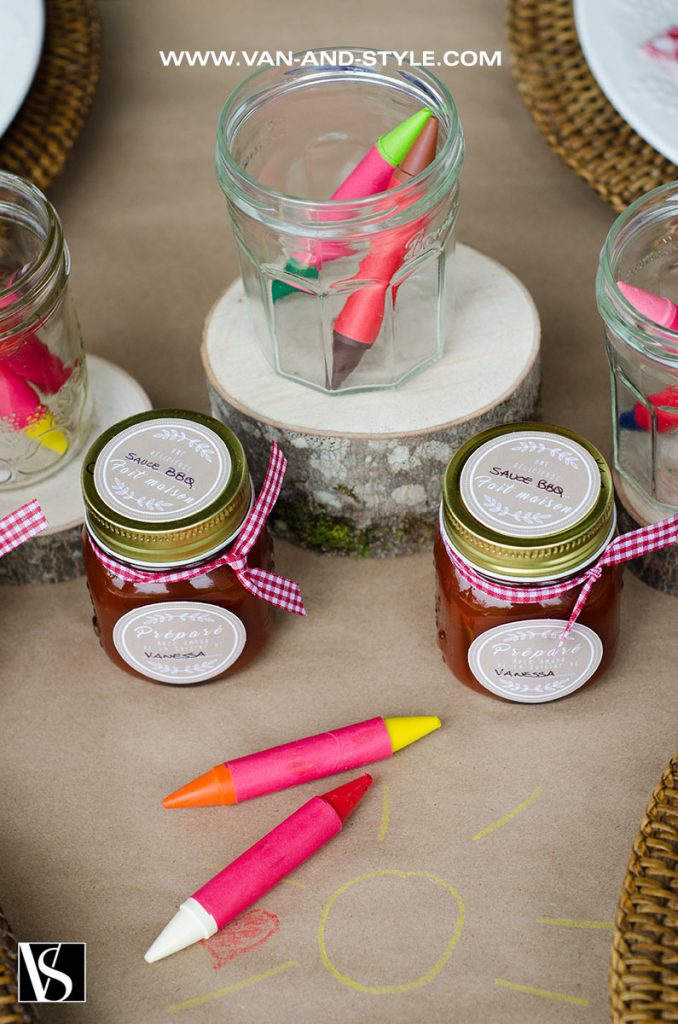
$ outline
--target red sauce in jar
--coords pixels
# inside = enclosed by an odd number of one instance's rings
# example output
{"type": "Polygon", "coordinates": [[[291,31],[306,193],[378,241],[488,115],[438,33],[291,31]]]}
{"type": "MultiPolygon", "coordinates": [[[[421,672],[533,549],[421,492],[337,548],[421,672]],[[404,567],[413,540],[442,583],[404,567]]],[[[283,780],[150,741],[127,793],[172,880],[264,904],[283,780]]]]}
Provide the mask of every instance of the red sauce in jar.
{"type": "Polygon", "coordinates": [[[463,445],[450,462],[445,475],[443,504],[434,546],[437,640],[447,666],[462,683],[482,694],[523,703],[539,703],[564,697],[596,681],[613,662],[619,636],[622,566],[605,566],[593,584],[575,622],[568,627],[582,584],[569,585],[599,560],[615,533],[614,496],[610,471],[601,454],[588,442],[563,428],[531,423],[508,425],[483,432],[463,445]]]}

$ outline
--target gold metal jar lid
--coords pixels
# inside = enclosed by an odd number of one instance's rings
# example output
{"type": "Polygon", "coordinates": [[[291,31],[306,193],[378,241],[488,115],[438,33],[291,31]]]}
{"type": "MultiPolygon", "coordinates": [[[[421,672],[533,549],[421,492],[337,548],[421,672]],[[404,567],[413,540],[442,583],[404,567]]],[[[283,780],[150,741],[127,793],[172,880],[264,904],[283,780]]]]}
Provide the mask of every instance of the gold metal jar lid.
{"type": "Polygon", "coordinates": [[[484,431],[466,442],[450,461],[444,477],[443,522],[450,541],[460,555],[485,574],[511,580],[548,579],[572,574],[596,557],[606,543],[614,526],[614,494],[611,473],[601,453],[591,443],[563,427],[531,422],[505,425],[484,431]]]}
{"type": "Polygon", "coordinates": [[[106,430],[90,448],[83,462],[82,483],[88,528],[97,542],[114,556],[136,565],[171,566],[199,560],[218,550],[236,533],[248,511],[251,499],[251,486],[244,449],[234,433],[215,419],[198,413],[175,410],[155,410],[131,416],[106,430]]]}

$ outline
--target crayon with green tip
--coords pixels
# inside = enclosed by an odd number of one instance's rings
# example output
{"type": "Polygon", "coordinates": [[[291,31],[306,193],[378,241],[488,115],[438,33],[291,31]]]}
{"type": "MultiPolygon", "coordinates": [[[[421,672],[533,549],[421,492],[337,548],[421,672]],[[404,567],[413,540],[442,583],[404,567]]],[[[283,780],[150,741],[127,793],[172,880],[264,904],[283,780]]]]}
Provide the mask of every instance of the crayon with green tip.
{"type": "Polygon", "coordinates": [[[376,718],[265,750],[218,765],[179,789],[163,800],[164,808],[176,808],[221,805],[230,805],[355,768],[390,757],[397,751],[441,727],[440,719],[434,716],[376,718]]]}
{"type": "MultiPolygon", "coordinates": [[[[429,108],[422,108],[379,139],[331,196],[331,201],[348,201],[374,195],[387,189],[394,170],[403,160],[418,137],[432,113],[429,108]]],[[[345,252],[345,247],[336,242],[318,242],[311,257],[302,252],[294,253],[285,266],[285,271],[298,277],[317,278],[319,264],[338,257],[345,252]]],[[[272,288],[272,298],[274,302],[292,292],[300,289],[284,281],[274,280],[272,288]]],[[[342,214],[336,214],[337,220],[342,214]]]]}

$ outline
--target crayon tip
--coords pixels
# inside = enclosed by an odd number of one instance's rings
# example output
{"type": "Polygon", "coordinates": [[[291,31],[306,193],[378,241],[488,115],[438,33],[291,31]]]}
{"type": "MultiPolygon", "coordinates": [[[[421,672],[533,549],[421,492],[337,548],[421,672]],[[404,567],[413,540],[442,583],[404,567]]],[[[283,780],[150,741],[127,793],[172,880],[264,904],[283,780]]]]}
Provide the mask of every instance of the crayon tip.
{"type": "Polygon", "coordinates": [[[329,390],[337,390],[342,383],[353,371],[357,367],[363,356],[370,346],[335,331],[333,337],[332,369],[329,390]]]}
{"type": "Polygon", "coordinates": [[[640,313],[660,326],[678,331],[678,308],[671,300],[622,281],[618,281],[616,286],[629,303],[640,313]]]}
{"type": "Polygon", "coordinates": [[[177,912],[145,953],[144,958],[146,962],[153,963],[185,948],[201,940],[211,937],[217,930],[214,920],[194,898],[188,898],[179,908],[177,912]]]}
{"type": "MultiPolygon", "coordinates": [[[[313,279],[318,279],[318,267],[312,263],[310,264],[304,264],[299,261],[291,258],[285,265],[285,272],[304,278],[313,279]]],[[[284,280],[275,278],[272,282],[271,289],[271,296],[273,304],[286,296],[295,292],[308,293],[284,280]]]]}
{"type": "Polygon", "coordinates": [[[332,806],[343,823],[361,800],[367,790],[371,786],[373,781],[372,776],[367,773],[324,794],[320,797],[332,806]]]}
{"type": "Polygon", "coordinates": [[[25,433],[40,444],[62,455],[68,450],[68,442],[65,436],[58,428],[54,419],[49,412],[45,411],[35,422],[31,423],[23,428],[25,433]]]}
{"type": "Polygon", "coordinates": [[[388,731],[393,753],[407,746],[441,727],[441,720],[435,716],[415,716],[413,717],[397,717],[384,719],[384,723],[388,731]]]}
{"type": "Polygon", "coordinates": [[[236,803],[237,799],[234,785],[230,770],[226,764],[220,764],[185,785],[163,799],[163,807],[167,809],[198,807],[219,805],[228,806],[236,803]]]}
{"type": "Polygon", "coordinates": [[[432,115],[431,109],[423,108],[415,113],[377,140],[376,146],[382,158],[394,167],[399,165],[421,132],[426,123],[432,115]]]}
{"type": "Polygon", "coordinates": [[[396,184],[404,183],[424,170],[433,160],[436,154],[439,124],[435,117],[431,117],[428,121],[408,152],[394,172],[392,182],[396,184]]]}
{"type": "Polygon", "coordinates": [[[619,424],[622,429],[633,430],[639,430],[640,428],[636,422],[635,414],[633,410],[625,410],[620,413],[619,420],[619,424]]]}

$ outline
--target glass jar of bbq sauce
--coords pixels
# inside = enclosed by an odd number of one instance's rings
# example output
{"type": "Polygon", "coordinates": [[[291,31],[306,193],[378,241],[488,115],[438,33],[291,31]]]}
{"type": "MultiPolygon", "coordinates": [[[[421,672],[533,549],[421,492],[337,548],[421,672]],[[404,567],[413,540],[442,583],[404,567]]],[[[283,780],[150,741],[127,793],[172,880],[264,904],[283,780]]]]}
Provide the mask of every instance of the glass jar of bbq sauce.
{"type": "MultiPolygon", "coordinates": [[[[212,563],[234,547],[252,505],[253,492],[243,447],[233,432],[211,417],[191,412],[168,410],[147,412],[127,418],[104,432],[87,452],[82,473],[85,514],[83,545],[87,578],[94,611],[93,625],[104,651],[115,664],[135,677],[173,684],[191,684],[224,677],[248,664],[263,649],[271,629],[272,606],[245,588],[229,563],[214,567],[212,563]]],[[[269,570],[273,567],[272,539],[265,524],[246,558],[248,567],[269,570]]]]}
{"type": "Polygon", "coordinates": [[[450,461],[445,474],[443,500],[435,544],[437,586],[436,605],[438,643],[448,667],[461,682],[480,693],[526,704],[558,699],[594,682],[610,665],[615,655],[619,631],[622,565],[604,566],[567,638],[562,638],[581,589],[572,583],[599,559],[617,531],[612,475],[600,451],[570,430],[545,424],[507,424],[483,432],[465,443],[450,461]]]}

